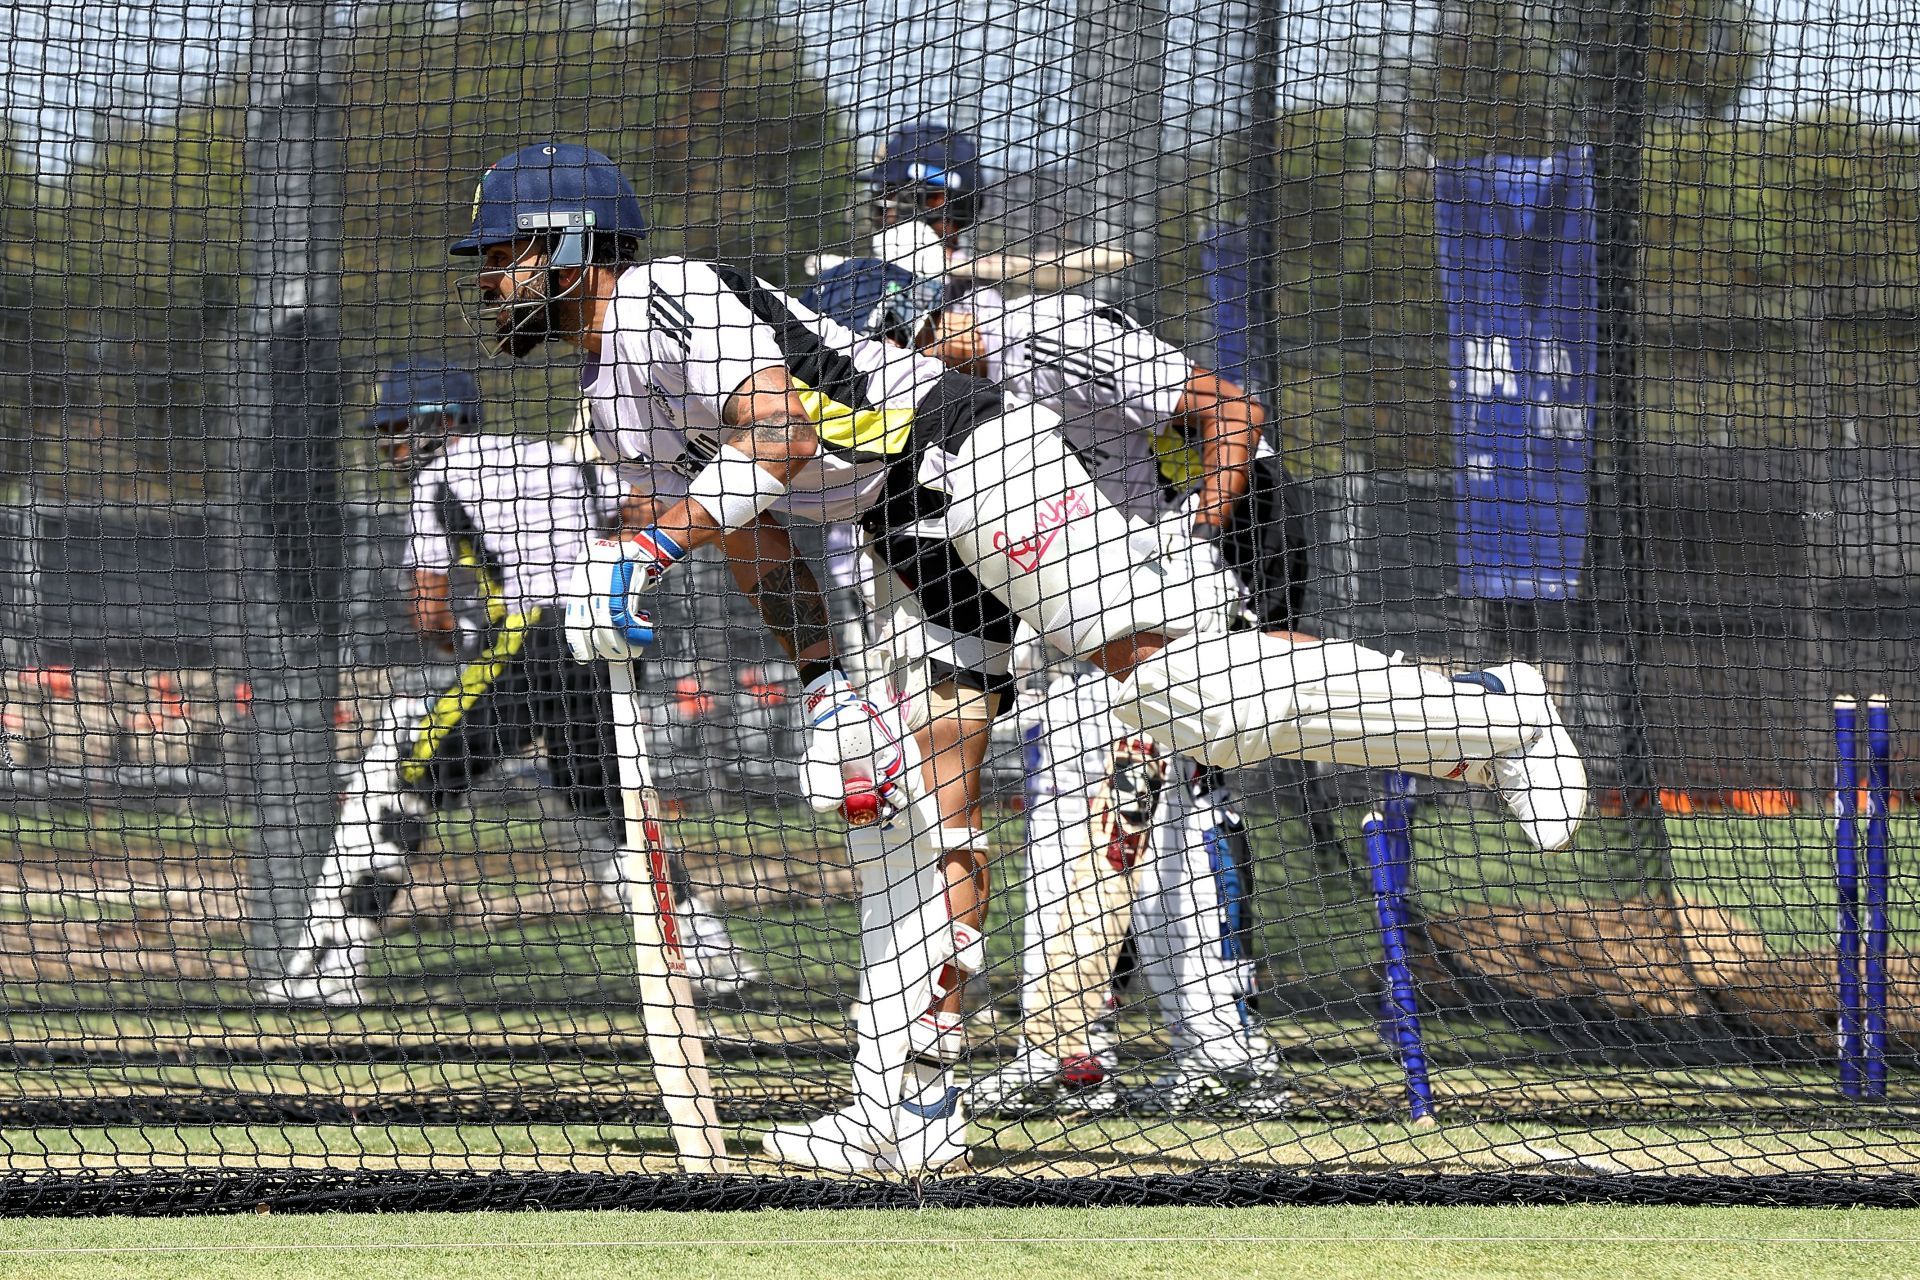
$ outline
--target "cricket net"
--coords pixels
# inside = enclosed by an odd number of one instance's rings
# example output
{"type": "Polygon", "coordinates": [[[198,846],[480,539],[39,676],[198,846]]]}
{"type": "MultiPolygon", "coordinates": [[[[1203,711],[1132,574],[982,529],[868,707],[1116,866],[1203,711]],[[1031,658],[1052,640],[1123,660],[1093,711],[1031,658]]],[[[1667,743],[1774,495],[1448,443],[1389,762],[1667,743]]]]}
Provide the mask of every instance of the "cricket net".
{"type": "MultiPolygon", "coordinates": [[[[1013,6],[762,0],[13,5],[0,96],[0,792],[0,1212],[146,1212],[247,1208],[1614,1199],[1915,1204],[1920,1198],[1920,916],[1908,730],[1920,714],[1920,454],[1908,424],[1920,413],[1920,142],[1900,20],[1847,11],[1766,21],[1740,0],[1618,0],[1573,12],[1502,0],[1286,8],[1261,0],[1097,0],[1013,6]],[[635,893],[618,822],[551,748],[578,707],[534,691],[464,748],[483,762],[408,810],[404,857],[339,873],[334,856],[366,770],[399,723],[421,762],[517,678],[485,555],[423,560],[421,499],[366,425],[397,394],[485,442],[517,439],[596,490],[546,508],[578,542],[617,523],[618,479],[583,446],[579,354],[559,341],[489,364],[461,314],[476,181],[502,155],[548,139],[600,149],[634,182],[652,229],[644,252],[734,264],[792,296],[874,242],[876,149],[900,129],[936,124],[967,136],[965,276],[1013,301],[1068,292],[1112,309],[1259,404],[1271,450],[1259,516],[1286,626],[1464,673],[1519,659],[1540,670],[1587,764],[1592,807],[1570,851],[1538,853],[1485,787],[1287,760],[1231,772],[1217,805],[1161,758],[1188,814],[1157,870],[1103,871],[1108,828],[1043,876],[1034,853],[1067,662],[1021,659],[982,765],[986,962],[960,990],[965,1158],[929,1174],[823,1170],[763,1154],[765,1136],[856,1101],[863,888],[844,825],[802,799],[803,679],[719,552],[701,550],[663,582],[634,708],[650,760],[664,900],[635,893]],[[690,963],[692,1040],[730,1172],[685,1172],[636,956],[634,902],[667,901],[690,963]],[[289,969],[329,900],[361,924],[344,983],[290,991],[289,969]],[[1082,1024],[1046,1031],[1052,940],[1086,909],[1100,941],[1073,954],[1082,1024]],[[421,629],[421,569],[434,572],[453,630],[421,629]],[[1078,1035],[1032,1082],[1005,1074],[1078,1035]],[[1194,1030],[1230,1012],[1233,1054],[1194,1030]]],[[[796,557],[818,567],[849,663],[868,656],[862,594],[827,571],[845,548],[799,519],[796,557]]],[[[1192,434],[1157,459],[1206,464],[1192,434]]]]}

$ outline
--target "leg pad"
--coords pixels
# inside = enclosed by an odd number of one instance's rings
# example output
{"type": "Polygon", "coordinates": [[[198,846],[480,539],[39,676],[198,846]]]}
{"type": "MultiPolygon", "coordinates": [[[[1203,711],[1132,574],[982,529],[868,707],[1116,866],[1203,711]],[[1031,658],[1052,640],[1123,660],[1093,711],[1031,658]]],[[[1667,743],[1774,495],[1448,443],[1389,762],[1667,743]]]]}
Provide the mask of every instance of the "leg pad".
{"type": "Polygon", "coordinates": [[[1482,761],[1526,746],[1553,721],[1547,698],[1495,694],[1414,665],[1397,663],[1378,651],[1344,641],[1295,642],[1262,632],[1179,637],[1137,667],[1115,696],[1115,714],[1124,724],[1218,768],[1242,767],[1273,758],[1316,760],[1360,767],[1453,776],[1464,762],[1482,761]]]}

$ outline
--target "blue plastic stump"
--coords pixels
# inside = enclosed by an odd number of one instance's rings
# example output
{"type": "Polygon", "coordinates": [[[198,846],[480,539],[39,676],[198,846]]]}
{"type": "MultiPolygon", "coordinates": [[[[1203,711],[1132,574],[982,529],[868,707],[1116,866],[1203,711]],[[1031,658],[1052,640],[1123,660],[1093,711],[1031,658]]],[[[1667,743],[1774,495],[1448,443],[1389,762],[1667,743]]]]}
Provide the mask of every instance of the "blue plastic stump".
{"type": "Polygon", "coordinates": [[[1407,899],[1411,862],[1409,835],[1411,796],[1405,779],[1390,774],[1385,812],[1369,814],[1362,827],[1385,952],[1387,983],[1383,998],[1383,1017],[1391,1036],[1390,1044],[1405,1072],[1411,1116],[1416,1123],[1432,1120],[1432,1096],[1407,950],[1406,930],[1409,919],[1407,899]]]}
{"type": "Polygon", "coordinates": [[[1884,1100],[1888,1094],[1887,1039],[1889,924],[1887,914],[1889,883],[1888,835],[1889,831],[1891,734],[1889,706],[1884,698],[1873,698],[1868,701],[1867,717],[1869,806],[1864,855],[1864,1081],[1866,1098],[1884,1100]]]}

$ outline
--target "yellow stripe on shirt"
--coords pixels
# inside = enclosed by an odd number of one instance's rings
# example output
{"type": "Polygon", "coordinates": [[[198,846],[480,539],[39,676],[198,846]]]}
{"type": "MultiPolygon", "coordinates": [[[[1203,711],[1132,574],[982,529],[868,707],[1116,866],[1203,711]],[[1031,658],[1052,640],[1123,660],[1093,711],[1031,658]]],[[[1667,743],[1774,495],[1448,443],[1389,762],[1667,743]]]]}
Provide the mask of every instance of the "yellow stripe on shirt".
{"type": "Polygon", "coordinates": [[[504,583],[485,561],[472,539],[458,538],[457,543],[456,565],[473,571],[489,623],[496,625],[503,623],[508,617],[504,583]]]}
{"type": "Polygon", "coordinates": [[[1180,492],[1185,492],[1200,482],[1206,473],[1201,451],[1190,443],[1182,432],[1166,426],[1153,434],[1151,444],[1156,458],[1159,474],[1164,484],[1180,492]]]}
{"type": "Polygon", "coordinates": [[[508,615],[499,620],[498,629],[481,654],[462,669],[456,682],[436,699],[418,725],[406,759],[401,765],[401,779],[405,785],[416,786],[426,780],[428,770],[441,746],[500,677],[509,662],[524,649],[528,629],[541,617],[541,609],[508,615]]]}
{"type": "Polygon", "coordinates": [[[911,408],[857,410],[810,388],[796,379],[793,383],[798,397],[823,444],[836,452],[892,457],[906,452],[911,442],[914,414],[911,408]]]}

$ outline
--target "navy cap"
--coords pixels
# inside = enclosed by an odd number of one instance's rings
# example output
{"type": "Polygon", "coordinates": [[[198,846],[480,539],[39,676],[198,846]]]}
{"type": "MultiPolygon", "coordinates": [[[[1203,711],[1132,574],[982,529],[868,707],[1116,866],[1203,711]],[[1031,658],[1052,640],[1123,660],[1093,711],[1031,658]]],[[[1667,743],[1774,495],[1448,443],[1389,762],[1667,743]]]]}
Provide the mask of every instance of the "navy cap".
{"type": "Polygon", "coordinates": [[[375,403],[364,424],[369,428],[401,425],[417,416],[452,417],[465,424],[477,426],[483,421],[479,386],[473,372],[438,357],[414,357],[391,366],[379,380],[375,403]]]}
{"type": "Polygon", "coordinates": [[[920,188],[942,190],[953,196],[972,196],[984,183],[978,148],[973,138],[937,122],[907,126],[890,134],[874,167],[862,176],[867,182],[884,189],[920,188]]]}

